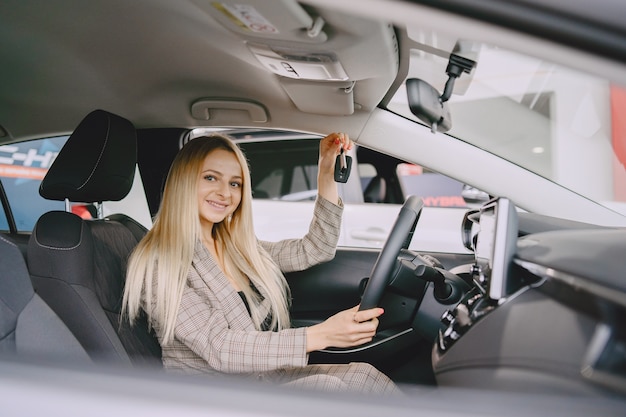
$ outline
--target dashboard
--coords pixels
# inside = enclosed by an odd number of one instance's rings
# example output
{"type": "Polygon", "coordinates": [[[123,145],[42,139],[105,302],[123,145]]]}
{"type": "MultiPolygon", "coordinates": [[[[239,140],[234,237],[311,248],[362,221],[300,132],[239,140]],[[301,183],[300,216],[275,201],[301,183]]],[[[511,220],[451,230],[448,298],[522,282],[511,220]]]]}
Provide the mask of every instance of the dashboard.
{"type": "Polygon", "coordinates": [[[513,203],[504,197],[488,201],[482,208],[468,211],[461,225],[462,243],[474,253],[474,262],[468,269],[474,284],[459,303],[443,313],[442,322],[432,354],[434,375],[440,385],[450,385],[546,392],[626,394],[626,326],[622,318],[626,316],[626,282],[623,278],[626,267],[626,230],[595,227],[554,230],[525,234],[519,230],[520,217],[513,203]]]}

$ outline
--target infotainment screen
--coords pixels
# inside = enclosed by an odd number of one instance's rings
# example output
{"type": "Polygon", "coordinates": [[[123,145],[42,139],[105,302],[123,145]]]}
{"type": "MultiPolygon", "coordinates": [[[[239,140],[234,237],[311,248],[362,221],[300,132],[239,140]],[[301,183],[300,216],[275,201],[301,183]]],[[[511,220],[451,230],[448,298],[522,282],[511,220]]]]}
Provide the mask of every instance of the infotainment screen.
{"type": "Polygon", "coordinates": [[[480,269],[479,283],[485,290],[488,296],[494,300],[500,300],[508,295],[508,285],[509,269],[516,249],[518,233],[518,219],[514,204],[506,198],[498,198],[488,202],[481,207],[478,218],[479,228],[475,245],[475,255],[476,263],[480,269]]]}

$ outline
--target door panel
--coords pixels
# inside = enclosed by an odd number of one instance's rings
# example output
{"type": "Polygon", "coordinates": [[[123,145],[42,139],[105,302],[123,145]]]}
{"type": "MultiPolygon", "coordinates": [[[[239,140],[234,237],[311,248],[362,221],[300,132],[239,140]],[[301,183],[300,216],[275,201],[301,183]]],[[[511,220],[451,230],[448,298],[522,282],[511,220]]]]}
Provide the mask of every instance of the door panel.
{"type": "Polygon", "coordinates": [[[291,314],[296,326],[300,320],[308,324],[319,322],[341,310],[353,307],[359,303],[360,299],[359,285],[364,278],[368,277],[378,255],[378,251],[370,250],[360,250],[338,249],[335,257],[332,261],[312,267],[305,271],[293,272],[286,275],[291,289],[293,301],[291,314]]]}

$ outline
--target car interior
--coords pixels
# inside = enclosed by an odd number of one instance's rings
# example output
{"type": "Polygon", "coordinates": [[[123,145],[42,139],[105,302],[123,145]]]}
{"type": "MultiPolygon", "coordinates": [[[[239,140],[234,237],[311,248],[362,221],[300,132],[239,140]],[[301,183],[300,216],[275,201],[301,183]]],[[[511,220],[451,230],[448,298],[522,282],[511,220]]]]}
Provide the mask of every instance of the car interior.
{"type": "Polygon", "coordinates": [[[3,261],[1,267],[0,282],[3,306],[1,331],[3,336],[0,342],[2,352],[12,352],[21,357],[31,358],[41,356],[74,361],[78,363],[90,363],[90,358],[86,351],[66,325],[59,317],[34,290],[26,263],[18,247],[11,241],[1,236],[0,241],[0,251],[3,261]]]}
{"type": "MultiPolygon", "coordinates": [[[[363,205],[396,206],[386,239],[378,248],[339,247],[333,260],[302,271],[285,273],[292,295],[291,317],[293,327],[310,326],[356,304],[385,308],[374,341],[352,349],[329,348],[311,353],[309,363],[371,362],[410,394],[440,387],[626,401],[626,285],[623,276],[626,241],[625,216],[493,152],[456,138],[452,120],[467,103],[444,105],[452,93],[461,95],[471,82],[478,57],[471,45],[411,33],[413,27],[375,16],[385,8],[357,14],[330,1],[249,0],[244,4],[229,2],[147,0],[79,3],[68,0],[41,4],[30,14],[32,2],[10,1],[0,8],[0,53],[13,60],[0,68],[0,146],[45,137],[70,135],[40,183],[38,192],[44,199],[63,202],[66,210],[47,211],[38,218],[32,231],[18,231],[0,175],[0,199],[10,228],[0,231],[0,353],[3,359],[39,357],[123,369],[162,370],[160,345],[144,317],[131,327],[120,314],[128,256],[150,227],[124,211],[103,211],[108,207],[133,206],[137,182],[150,219],[158,212],[164,182],[175,155],[196,129],[228,129],[249,157],[254,198],[269,203],[306,205],[315,195],[296,201],[278,201],[292,190],[294,168],[317,162],[318,142],[299,143],[289,140],[250,139],[251,132],[292,132],[316,138],[333,131],[346,131],[355,142],[358,163],[376,165],[376,175],[359,184],[363,205]],[[407,194],[398,178],[398,166],[406,160],[484,190],[481,199],[449,210],[454,238],[461,251],[417,250],[408,247],[414,238],[430,246],[423,228],[444,209],[429,207],[420,196],[407,194]],[[72,211],[73,203],[97,207],[94,219],[82,218],[72,211]],[[287,161],[280,186],[267,185],[278,164],[276,158],[287,161]],[[412,115],[389,110],[400,89],[412,115]],[[424,58],[420,74],[411,74],[408,62],[412,55],[424,58]],[[443,59],[445,72],[429,61],[443,59]],[[404,81],[430,76],[430,83],[404,81]]],[[[435,27],[443,12],[420,7],[414,19],[435,27]]],[[[549,113],[538,94],[529,119],[549,113]]],[[[463,17],[453,21],[457,33],[466,23],[463,17]]],[[[300,181],[309,182],[317,173],[303,172],[300,181]]],[[[469,32],[478,39],[490,33],[486,31],[469,32]]],[[[549,56],[550,44],[539,52],[549,56]]]]}
{"type": "MultiPolygon", "coordinates": [[[[144,227],[129,217],[119,214],[98,220],[86,221],[69,211],[52,211],[42,215],[38,220],[29,240],[27,252],[28,267],[35,290],[68,326],[94,361],[118,361],[128,360],[160,362],[160,348],[155,336],[150,334],[145,317],[140,325],[131,327],[120,318],[121,300],[124,285],[127,257],[146,232],[144,227]]],[[[131,121],[97,109],[85,117],[69,138],[40,186],[40,194],[47,199],[93,203],[121,200],[130,190],[135,172],[136,158],[136,133],[131,121]]]]}

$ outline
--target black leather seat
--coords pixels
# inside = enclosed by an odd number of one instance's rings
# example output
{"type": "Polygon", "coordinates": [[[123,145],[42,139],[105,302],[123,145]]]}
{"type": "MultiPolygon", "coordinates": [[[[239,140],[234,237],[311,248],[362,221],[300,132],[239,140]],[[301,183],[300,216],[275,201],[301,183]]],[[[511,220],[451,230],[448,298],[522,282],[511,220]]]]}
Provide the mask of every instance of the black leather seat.
{"type": "Polygon", "coordinates": [[[386,195],[386,183],[385,179],[380,176],[374,176],[370,181],[364,191],[364,201],[371,203],[384,203],[386,195]]]}
{"type": "Polygon", "coordinates": [[[127,195],[133,183],[136,161],[136,131],[131,121],[99,109],[86,116],[69,138],[41,183],[40,194],[46,199],[66,201],[66,211],[54,211],[43,214],[37,221],[28,245],[28,265],[34,288],[67,325],[94,361],[101,362],[132,363],[136,365],[160,364],[161,351],[155,336],[148,332],[145,319],[132,328],[125,322],[120,323],[121,303],[128,255],[147,231],[144,227],[129,217],[120,214],[93,220],[84,220],[69,211],[69,202],[95,203],[99,206],[104,201],[119,201],[127,195]]]}
{"type": "Polygon", "coordinates": [[[16,355],[25,359],[38,358],[90,363],[90,359],[86,352],[66,326],[52,310],[34,291],[22,253],[14,243],[0,236],[0,304],[0,354],[12,357],[16,355]]]}

